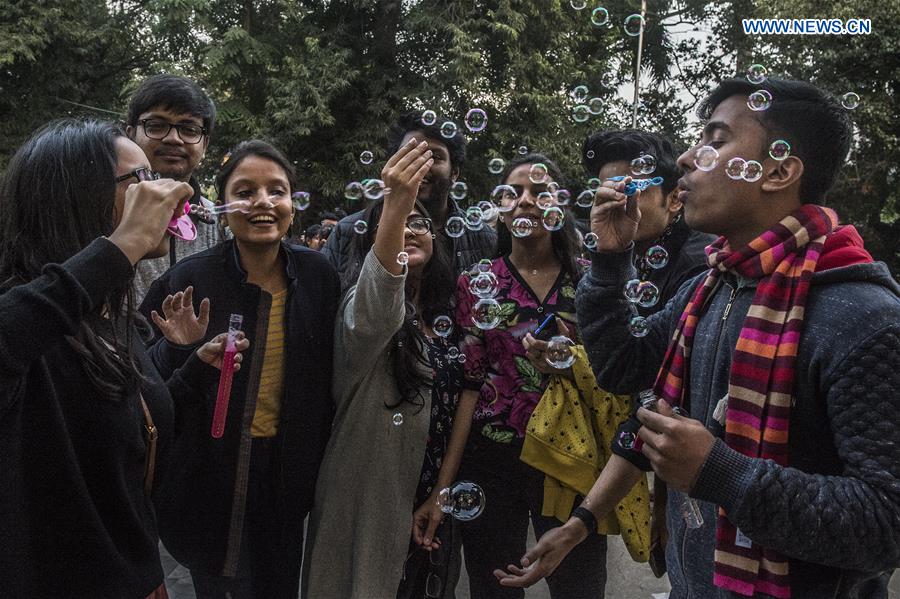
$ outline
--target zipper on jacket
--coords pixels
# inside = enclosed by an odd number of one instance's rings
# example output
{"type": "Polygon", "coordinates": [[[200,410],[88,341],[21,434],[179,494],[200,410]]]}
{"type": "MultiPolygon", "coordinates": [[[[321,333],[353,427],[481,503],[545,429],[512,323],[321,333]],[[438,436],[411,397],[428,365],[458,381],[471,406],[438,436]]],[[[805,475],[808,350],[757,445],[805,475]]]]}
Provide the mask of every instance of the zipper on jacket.
{"type": "Polygon", "coordinates": [[[734,301],[737,293],[740,287],[738,284],[737,286],[733,287],[729,298],[728,302],[725,307],[722,318],[723,321],[727,319],[730,313],[731,308],[734,301]]]}

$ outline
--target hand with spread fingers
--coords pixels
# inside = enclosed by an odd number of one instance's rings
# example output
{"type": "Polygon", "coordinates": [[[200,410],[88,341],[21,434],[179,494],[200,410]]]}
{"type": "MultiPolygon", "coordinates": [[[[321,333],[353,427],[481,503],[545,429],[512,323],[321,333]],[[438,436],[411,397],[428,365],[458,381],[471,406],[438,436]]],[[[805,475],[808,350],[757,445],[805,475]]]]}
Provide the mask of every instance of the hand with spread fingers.
{"type": "Polygon", "coordinates": [[[508,587],[529,587],[553,573],[562,561],[573,549],[577,545],[587,537],[587,530],[580,520],[572,519],[562,526],[550,529],[544,534],[533,548],[527,551],[521,560],[521,567],[511,564],[507,566],[506,570],[497,569],[493,572],[500,585],[508,587]]]}
{"type": "Polygon", "coordinates": [[[688,494],[693,487],[701,469],[715,442],[715,437],[698,421],[678,414],[662,399],[657,402],[657,411],[652,411],[642,407],[637,412],[637,416],[643,425],[637,434],[643,441],[642,452],[650,461],[654,471],[672,488],[688,494]]]}
{"type": "Polygon", "coordinates": [[[607,252],[622,252],[631,244],[635,237],[641,216],[638,201],[641,191],[636,191],[632,196],[625,195],[624,190],[626,185],[631,182],[631,176],[619,181],[606,181],[596,190],[594,202],[590,214],[590,229],[597,237],[596,251],[607,252]]]}
{"type": "Polygon", "coordinates": [[[163,317],[155,309],[151,313],[151,318],[169,342],[178,345],[191,345],[201,340],[206,334],[209,321],[210,300],[205,297],[200,304],[199,314],[195,313],[193,306],[193,287],[189,286],[183,291],[166,297],[162,305],[163,317]]]}

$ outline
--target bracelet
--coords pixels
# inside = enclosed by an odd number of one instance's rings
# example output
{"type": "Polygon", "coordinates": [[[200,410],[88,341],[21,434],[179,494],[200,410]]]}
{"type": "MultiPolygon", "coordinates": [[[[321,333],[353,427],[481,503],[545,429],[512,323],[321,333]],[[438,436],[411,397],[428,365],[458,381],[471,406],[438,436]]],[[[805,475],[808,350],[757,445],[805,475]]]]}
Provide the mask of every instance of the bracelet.
{"type": "Polygon", "coordinates": [[[594,514],[589,509],[579,506],[574,508],[570,516],[581,520],[587,529],[589,535],[595,533],[597,529],[597,520],[594,514]]]}

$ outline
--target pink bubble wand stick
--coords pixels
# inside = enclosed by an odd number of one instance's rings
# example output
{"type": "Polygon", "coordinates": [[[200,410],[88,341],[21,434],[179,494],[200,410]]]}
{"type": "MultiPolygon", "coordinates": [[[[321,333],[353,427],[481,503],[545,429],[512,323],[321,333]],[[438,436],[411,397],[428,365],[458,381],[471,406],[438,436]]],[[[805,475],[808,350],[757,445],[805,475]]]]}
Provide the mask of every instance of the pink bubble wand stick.
{"type": "Polygon", "coordinates": [[[211,432],[212,437],[217,439],[223,437],[232,384],[236,352],[235,343],[242,324],[243,317],[239,314],[231,314],[229,321],[229,329],[227,335],[225,348],[213,418],[211,432]]]}

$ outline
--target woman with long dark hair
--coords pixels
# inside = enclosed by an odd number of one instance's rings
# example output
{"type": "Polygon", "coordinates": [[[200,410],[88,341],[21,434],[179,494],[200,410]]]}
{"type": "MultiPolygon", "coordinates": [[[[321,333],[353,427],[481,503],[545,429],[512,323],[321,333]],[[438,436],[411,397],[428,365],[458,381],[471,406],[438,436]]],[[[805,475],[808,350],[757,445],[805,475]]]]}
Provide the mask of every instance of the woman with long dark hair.
{"type": "MultiPolygon", "coordinates": [[[[336,272],[319,252],[284,242],[294,216],[292,193],[297,189],[293,166],[278,149],[263,140],[250,140],[236,146],[216,176],[216,188],[234,238],[177,263],[151,286],[140,310],[152,316],[160,334],[166,331],[165,315],[173,304],[208,313],[209,329],[227,328],[232,314],[242,315],[242,328],[255,347],[233,380],[223,429],[214,437],[212,428],[220,382],[211,379],[191,401],[176,405],[177,434],[174,445],[174,466],[161,485],[158,504],[161,538],[173,557],[190,569],[198,598],[297,599],[303,544],[303,521],[311,507],[319,465],[331,426],[334,406],[330,395],[333,325],[341,290],[336,272]],[[190,296],[178,292],[190,288],[190,296]]],[[[152,349],[154,359],[163,370],[179,365],[185,348],[209,336],[201,326],[191,338],[160,339],[152,349]]]]}
{"type": "MultiPolygon", "coordinates": [[[[532,337],[543,322],[548,333],[567,336],[578,343],[574,299],[582,268],[577,259],[577,239],[572,216],[559,204],[556,186],[564,184],[560,171],[547,156],[532,153],[512,161],[501,176],[502,187],[495,194],[499,199],[498,246],[495,260],[459,277],[456,296],[456,324],[464,331],[460,349],[466,355],[464,384],[441,481],[468,480],[480,485],[486,497],[484,512],[477,518],[461,523],[463,550],[473,598],[522,597],[522,590],[500,587],[492,571],[517,561],[525,550],[529,516],[537,536],[563,522],[542,514],[544,499],[544,473],[520,460],[530,417],[546,391],[552,375],[574,379],[570,365],[551,366],[545,358],[546,344],[532,337]]],[[[605,537],[594,535],[558,569],[549,582],[553,598],[602,597],[605,580],[605,537]]],[[[442,517],[434,495],[426,505],[431,526],[442,517]]]]}
{"type": "Polygon", "coordinates": [[[433,161],[427,144],[412,140],[390,159],[381,174],[390,192],[366,210],[358,227],[350,263],[361,265],[356,273],[346,272],[344,283],[349,287],[340,306],[335,332],[335,361],[333,391],[337,409],[333,430],[318,481],[315,505],[310,518],[308,547],[304,561],[304,597],[323,599],[392,599],[397,595],[410,547],[410,524],[413,509],[430,496],[437,479],[461,379],[461,370],[447,335],[454,281],[450,262],[435,239],[434,226],[425,208],[416,199],[418,186],[433,161]]]}
{"type": "Polygon", "coordinates": [[[165,597],[154,512],[150,497],[156,476],[162,475],[173,430],[172,397],[191,392],[190,383],[209,375],[206,364],[221,364],[222,336],[191,352],[183,367],[165,385],[144,350],[141,330],[148,333],[145,320],[132,309],[133,266],[144,257],[163,256],[168,250],[167,225],[193,193],[189,185],[171,180],[157,180],[143,151],[110,122],[65,120],[54,122],[36,132],[11,158],[0,194],[0,534],[5,548],[0,553],[0,579],[5,597],[165,597]]]}

